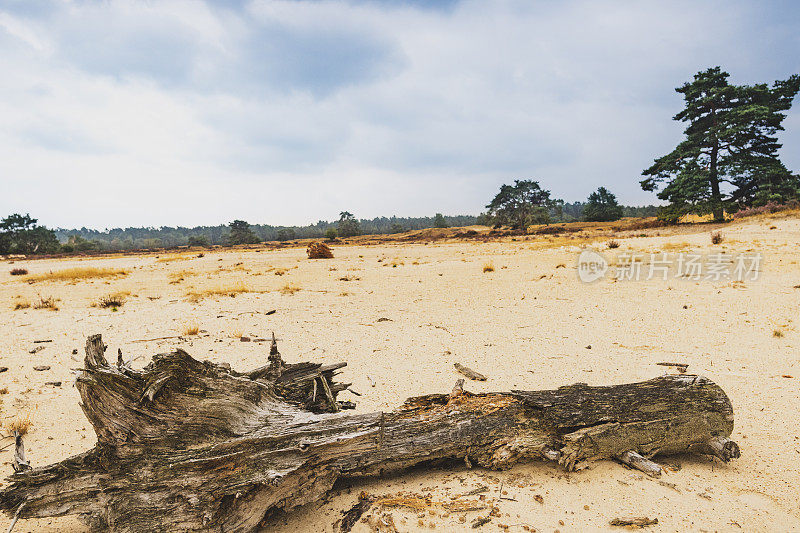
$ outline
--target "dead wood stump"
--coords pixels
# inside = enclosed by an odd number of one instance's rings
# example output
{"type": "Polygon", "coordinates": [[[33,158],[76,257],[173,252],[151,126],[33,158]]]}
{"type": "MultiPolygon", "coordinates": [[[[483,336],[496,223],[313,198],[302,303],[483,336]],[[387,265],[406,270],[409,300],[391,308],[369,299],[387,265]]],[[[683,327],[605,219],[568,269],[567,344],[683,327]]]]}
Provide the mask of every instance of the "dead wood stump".
{"type": "Polygon", "coordinates": [[[714,455],[725,461],[740,455],[737,444],[727,438],[733,430],[733,407],[724,392],[707,378],[685,374],[659,377],[645,382],[599,387],[577,384],[547,391],[515,391],[472,395],[458,386],[450,393],[411,398],[398,410],[386,413],[332,414],[342,407],[336,396],[349,385],[335,382],[336,371],[346,364],[284,363],[273,340],[268,365],[248,372],[235,372],[229,366],[197,361],[182,350],[158,355],[140,372],[122,361],[109,365],[100,335],[87,339],[85,365],[77,381],[83,409],[99,438],[95,448],[55,464],[17,472],[0,495],[0,510],[23,519],[79,513],[95,530],[129,532],[192,531],[253,531],[269,512],[290,509],[321,498],[339,477],[380,474],[435,460],[453,458],[495,469],[505,469],[522,460],[553,459],[571,471],[593,460],[610,458],[653,469],[652,456],[692,451],[714,455]]]}
{"type": "Polygon", "coordinates": [[[317,241],[310,243],[307,248],[307,254],[309,259],[322,259],[333,258],[333,254],[330,248],[324,243],[317,241]]]}

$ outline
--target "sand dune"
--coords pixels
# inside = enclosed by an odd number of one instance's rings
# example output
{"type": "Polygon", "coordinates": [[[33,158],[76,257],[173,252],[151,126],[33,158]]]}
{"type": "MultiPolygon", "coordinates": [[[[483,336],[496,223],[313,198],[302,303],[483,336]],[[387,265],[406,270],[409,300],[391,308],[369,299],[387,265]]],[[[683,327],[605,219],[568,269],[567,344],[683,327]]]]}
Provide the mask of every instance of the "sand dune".
{"type": "MultiPolygon", "coordinates": [[[[0,364],[9,370],[0,374],[0,416],[4,424],[22,415],[33,421],[25,444],[34,467],[57,461],[92,447],[95,437],[79,406],[71,369],[81,366],[85,336],[100,332],[108,344],[144,366],[152,355],[180,346],[197,358],[228,362],[240,370],[265,364],[268,344],[240,341],[239,337],[262,338],[276,332],[285,361],[349,362],[344,375],[363,397],[340,396],[357,402],[359,411],[391,409],[410,396],[449,390],[459,376],[452,365],[457,361],[488,376],[487,382],[468,382],[469,391],[552,388],[569,383],[609,384],[648,379],[666,371],[656,362],[679,361],[720,384],[731,398],[737,416],[733,438],[741,445],[742,457],[727,466],[693,455],[665,459],[680,468],[655,481],[608,461],[571,475],[544,463],[523,464],[505,472],[471,469],[417,471],[388,479],[359,480],[340,486],[332,498],[269,522],[274,532],[327,531],[364,489],[375,494],[420,493],[439,501],[486,484],[501,513],[484,530],[507,524],[510,530],[567,531],[605,530],[613,517],[635,515],[659,519],[648,531],[786,531],[799,529],[800,436],[800,350],[797,313],[800,295],[800,219],[777,217],[737,222],[723,227],[724,241],[712,247],[707,226],[629,231],[616,237],[620,248],[606,250],[607,233],[478,241],[395,242],[333,247],[334,259],[308,261],[303,248],[227,250],[171,255],[127,255],[86,259],[18,260],[0,270],[0,364]],[[663,279],[582,283],[576,274],[577,247],[592,241],[609,260],[619,253],[650,253],[683,251],[764,254],[758,280],[752,281],[663,279]],[[31,277],[74,268],[95,268],[126,272],[109,277],[34,281],[8,273],[14,267],[28,268],[31,277]],[[114,293],[125,300],[121,307],[99,307],[100,299],[114,293]],[[53,297],[59,310],[35,309],[33,303],[53,297]],[[21,301],[32,307],[12,310],[21,301]],[[483,272],[489,262],[495,271],[483,272]]],[[[389,509],[399,531],[466,530],[477,513],[389,509]]],[[[85,531],[75,516],[17,523],[15,531],[85,531]]],[[[10,475],[11,452],[0,452],[0,468],[10,475]]],[[[371,530],[360,522],[353,531],[371,530]]],[[[0,529],[10,522],[2,516],[0,529]]]]}

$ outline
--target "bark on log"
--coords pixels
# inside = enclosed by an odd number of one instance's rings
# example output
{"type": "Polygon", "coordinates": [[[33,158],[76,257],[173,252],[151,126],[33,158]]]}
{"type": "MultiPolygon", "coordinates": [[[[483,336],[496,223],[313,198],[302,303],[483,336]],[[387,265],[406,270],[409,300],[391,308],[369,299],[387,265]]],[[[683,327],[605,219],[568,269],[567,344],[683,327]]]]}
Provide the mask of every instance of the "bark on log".
{"type": "Polygon", "coordinates": [[[250,372],[235,372],[229,366],[197,361],[181,350],[156,356],[142,372],[125,365],[108,365],[99,334],[87,340],[85,366],[76,383],[84,411],[99,437],[94,449],[52,465],[14,474],[10,486],[0,493],[0,509],[12,516],[21,507],[20,519],[79,513],[94,529],[129,532],[182,531],[252,531],[272,510],[287,510],[321,498],[339,477],[380,474],[439,459],[457,459],[496,469],[506,469],[522,459],[555,459],[570,471],[596,459],[642,457],[691,451],[714,454],[724,460],[739,456],[738,446],[727,438],[733,430],[733,407],[724,392],[710,380],[694,375],[671,375],[633,384],[599,387],[577,384],[553,390],[471,394],[458,387],[451,393],[410,398],[399,410],[389,413],[333,414],[340,406],[335,397],[348,386],[334,381],[335,371],[345,365],[285,364],[273,343],[268,365],[250,372]]]}

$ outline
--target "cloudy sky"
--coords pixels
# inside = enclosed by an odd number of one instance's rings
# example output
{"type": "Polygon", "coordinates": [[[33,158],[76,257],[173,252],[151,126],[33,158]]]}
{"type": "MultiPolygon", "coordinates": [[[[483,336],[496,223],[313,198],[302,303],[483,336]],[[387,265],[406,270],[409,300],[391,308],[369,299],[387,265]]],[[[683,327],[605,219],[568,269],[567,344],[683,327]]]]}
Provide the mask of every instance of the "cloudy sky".
{"type": "MultiPolygon", "coordinates": [[[[334,218],[345,208],[363,218],[385,215],[478,214],[503,182],[532,177],[565,201],[581,200],[600,185],[607,186],[626,204],[655,203],[654,195],[638,188],[639,173],[656,157],[668,152],[681,138],[682,125],[669,120],[682,106],[675,88],[701,69],[720,64],[737,84],[773,81],[800,72],[800,5],[792,1],[509,1],[363,0],[341,1],[0,0],[0,215],[26,211],[52,227],[94,227],[220,224],[237,217],[254,223],[303,224],[334,218]]],[[[782,156],[791,170],[800,171],[800,109],[794,109],[785,122],[782,156]]]]}

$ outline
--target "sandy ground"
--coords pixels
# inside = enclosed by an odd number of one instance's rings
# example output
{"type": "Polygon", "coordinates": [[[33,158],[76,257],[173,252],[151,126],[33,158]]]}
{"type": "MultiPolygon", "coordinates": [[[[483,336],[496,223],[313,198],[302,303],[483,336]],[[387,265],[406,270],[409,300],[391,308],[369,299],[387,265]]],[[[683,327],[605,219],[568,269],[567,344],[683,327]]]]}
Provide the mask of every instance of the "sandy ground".
{"type": "MultiPolygon", "coordinates": [[[[79,406],[71,368],[81,366],[85,336],[101,332],[113,353],[119,348],[140,367],[153,355],[180,346],[196,357],[247,369],[265,364],[267,344],[241,341],[237,337],[277,334],[285,361],[349,362],[343,375],[363,397],[343,393],[339,398],[356,400],[359,411],[390,410],[410,396],[450,390],[457,377],[452,364],[458,361],[490,376],[487,382],[467,382],[470,391],[553,388],[570,383],[613,384],[648,379],[666,371],[655,362],[679,361],[720,384],[731,398],[737,418],[733,438],[741,445],[742,457],[727,466],[696,455],[668,458],[682,468],[661,477],[665,485],[611,462],[596,463],[588,470],[568,475],[552,465],[532,462],[501,473],[481,469],[419,470],[400,477],[355,481],[340,485],[328,501],[310,505],[273,521],[270,531],[327,531],[363,490],[382,495],[411,490],[443,500],[486,483],[488,499],[498,499],[501,483],[508,499],[496,500],[502,515],[480,529],[493,531],[502,523],[512,531],[580,531],[609,529],[608,520],[629,514],[659,519],[649,531],[800,531],[800,440],[800,351],[800,333],[796,325],[800,295],[800,219],[744,220],[725,227],[722,246],[711,246],[707,226],[672,233],[663,229],[619,239],[622,247],[602,253],[696,250],[757,251],[764,255],[759,279],[739,284],[728,281],[669,279],[581,282],[576,273],[577,248],[534,240],[334,247],[334,260],[308,260],[299,248],[270,251],[213,251],[168,261],[149,255],[14,262],[33,274],[79,266],[125,268],[129,275],[111,280],[30,283],[10,275],[7,263],[0,273],[0,365],[10,369],[0,375],[0,416],[5,424],[18,415],[31,415],[32,425],[25,443],[33,466],[55,462],[92,447],[95,437],[79,406]],[[235,297],[214,296],[193,304],[185,295],[188,291],[243,284],[252,291],[235,297]],[[12,310],[16,295],[33,301],[40,296],[59,298],[59,310],[12,310]],[[126,303],[116,311],[92,306],[103,294],[129,290],[126,303]],[[200,326],[200,335],[149,342],[133,341],[181,334],[191,325],[200,326]],[[292,295],[279,292],[288,283],[300,289],[292,295]],[[51,370],[33,371],[36,365],[49,365],[51,370]],[[488,262],[495,271],[482,272],[488,262]],[[61,387],[44,384],[62,380],[61,387]]],[[[389,510],[399,531],[466,530],[478,513],[410,512],[389,510]]],[[[75,516],[17,523],[15,531],[85,531],[75,516]]],[[[0,451],[0,471],[10,475],[12,453],[0,451]]],[[[8,518],[0,516],[0,529],[8,528],[8,518]]],[[[360,522],[354,531],[370,530],[360,522]]]]}

